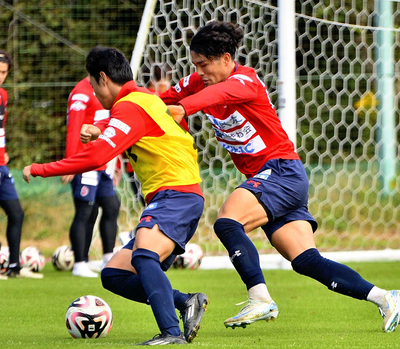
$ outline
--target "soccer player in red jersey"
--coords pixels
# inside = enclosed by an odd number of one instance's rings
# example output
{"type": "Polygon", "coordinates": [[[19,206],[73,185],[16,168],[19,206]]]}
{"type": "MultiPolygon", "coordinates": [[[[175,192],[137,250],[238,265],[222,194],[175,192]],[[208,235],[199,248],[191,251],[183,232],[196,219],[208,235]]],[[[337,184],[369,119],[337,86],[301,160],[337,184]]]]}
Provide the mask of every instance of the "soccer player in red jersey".
{"type": "Polygon", "coordinates": [[[283,257],[290,261],[295,271],[319,281],[331,290],[357,299],[370,301],[377,305],[383,318],[383,331],[390,332],[398,326],[400,313],[400,290],[389,291],[381,289],[364,280],[357,272],[346,266],[322,257],[316,248],[313,233],[317,227],[317,223],[308,211],[308,178],[292,143],[283,129],[273,106],[270,101],[265,85],[252,68],[242,66],[233,60],[243,35],[242,30],[228,22],[211,22],[199,30],[193,38],[190,45],[192,63],[196,66],[196,73],[191,74],[160,96],[169,107],[175,120],[179,122],[182,118],[203,110],[211,123],[218,141],[230,154],[236,166],[248,179],[233,191],[221,208],[214,226],[215,232],[228,251],[231,261],[248,289],[248,301],[236,316],[224,321],[225,327],[245,326],[259,320],[269,320],[277,317],[278,309],[268,291],[259,262],[258,251],[246,234],[261,226],[272,245],[283,257]]]}
{"type": "MultiPolygon", "coordinates": [[[[98,277],[97,270],[101,267],[89,263],[89,251],[94,227],[98,213],[98,207],[102,207],[102,213],[99,225],[100,235],[103,246],[103,266],[109,261],[113,254],[117,232],[117,220],[119,212],[120,203],[113,185],[112,173],[107,172],[107,164],[91,171],[75,175],[65,175],[60,178],[64,184],[70,183],[74,202],[75,213],[69,232],[72,248],[74,252],[75,261],[72,274],[77,276],[88,277],[98,277]]],[[[88,146],[80,141],[80,131],[83,124],[93,124],[109,118],[109,110],[104,110],[94,93],[87,76],[77,84],[71,92],[68,99],[67,122],[66,159],[80,152],[88,146]]]]}
{"type": "MultiPolygon", "coordinates": [[[[7,116],[7,109],[8,95],[5,89],[0,88],[0,206],[5,212],[7,216],[7,223],[6,234],[9,250],[9,263],[6,275],[0,275],[0,279],[6,279],[9,277],[18,277],[43,278],[43,274],[34,273],[26,268],[21,268],[20,263],[20,249],[21,233],[24,217],[24,212],[21,206],[18,195],[16,191],[13,178],[7,166],[9,159],[6,149],[6,143],[5,124],[7,116]]],[[[12,63],[10,55],[5,50],[0,50],[0,86],[4,83],[12,63]]]]}
{"type": "Polygon", "coordinates": [[[44,164],[33,164],[24,168],[23,177],[29,183],[31,175],[45,177],[81,173],[95,169],[103,165],[125,150],[130,162],[142,185],[142,189],[147,205],[143,212],[134,237],[122,250],[118,251],[102,271],[101,275],[103,286],[112,292],[134,301],[150,304],[161,333],[142,345],[185,344],[192,341],[197,334],[208,300],[204,293],[186,294],[173,289],[164,271],[171,266],[177,254],[182,254],[185,250],[185,246],[195,232],[204,207],[204,199],[199,183],[201,182],[197,160],[197,153],[192,136],[175,122],[168,113],[168,109],[161,99],[144,88],[138,87],[134,81],[131,67],[123,54],[116,49],[95,47],[88,55],[86,65],[90,78],[90,82],[102,106],[110,111],[110,120],[96,126],[92,125],[83,125],[81,132],[81,140],[85,142],[96,140],[80,153],[60,161],[44,164]],[[179,310],[182,316],[185,333],[181,332],[175,308],[179,310]]]}

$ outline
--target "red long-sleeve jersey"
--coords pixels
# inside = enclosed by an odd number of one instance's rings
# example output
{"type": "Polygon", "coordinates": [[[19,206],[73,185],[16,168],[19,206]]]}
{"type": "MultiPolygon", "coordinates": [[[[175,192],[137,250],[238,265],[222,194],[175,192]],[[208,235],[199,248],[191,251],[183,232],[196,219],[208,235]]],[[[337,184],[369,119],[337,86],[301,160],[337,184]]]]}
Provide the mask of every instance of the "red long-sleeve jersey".
{"type": "Polygon", "coordinates": [[[4,156],[6,151],[5,148],[6,141],[5,134],[5,125],[7,114],[7,109],[8,95],[6,91],[2,88],[0,88],[0,166],[2,166],[6,165],[4,156]]]}
{"type": "Polygon", "coordinates": [[[165,92],[160,96],[167,105],[181,104],[189,116],[201,110],[205,113],[211,123],[218,141],[231,155],[233,161],[238,169],[248,178],[254,176],[268,160],[280,158],[287,159],[300,159],[282,126],[268,95],[265,84],[258,77],[254,69],[236,64],[235,68],[226,81],[206,87],[198,74],[194,73],[184,78],[177,84],[165,92]]]}
{"type": "Polygon", "coordinates": [[[194,147],[193,138],[179,127],[167,113],[167,107],[159,98],[150,94],[146,89],[138,87],[135,82],[131,81],[123,85],[110,112],[111,118],[108,123],[103,121],[98,125],[104,130],[97,140],[93,142],[81,152],[70,157],[59,161],[45,164],[31,164],[31,175],[45,177],[72,174],[77,174],[93,170],[107,163],[125,150],[139,179],[142,184],[143,192],[148,202],[154,193],[160,190],[167,189],[196,193],[202,196],[199,184],[201,182],[197,162],[197,151],[194,147]]]}
{"type": "MultiPolygon", "coordinates": [[[[89,144],[83,144],[80,140],[80,132],[83,124],[93,124],[99,121],[109,118],[109,111],[103,108],[95,95],[92,87],[88,79],[86,77],[76,85],[71,92],[68,99],[67,120],[67,126],[66,149],[65,157],[68,158],[80,152],[89,146],[89,144]]],[[[107,166],[106,165],[96,169],[97,170],[105,170],[107,166]]]]}

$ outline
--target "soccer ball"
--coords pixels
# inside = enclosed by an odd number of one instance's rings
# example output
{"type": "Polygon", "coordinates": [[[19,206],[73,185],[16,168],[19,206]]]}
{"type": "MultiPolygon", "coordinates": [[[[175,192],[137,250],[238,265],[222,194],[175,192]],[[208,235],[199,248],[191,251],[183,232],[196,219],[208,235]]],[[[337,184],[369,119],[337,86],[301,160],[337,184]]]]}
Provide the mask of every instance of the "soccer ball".
{"type": "Polygon", "coordinates": [[[45,259],[42,253],[35,247],[26,247],[21,253],[20,257],[20,261],[21,267],[24,267],[32,271],[36,272],[40,272],[43,268],[45,265],[45,259]]]}
{"type": "Polygon", "coordinates": [[[72,337],[77,338],[98,338],[105,337],[111,329],[113,320],[111,309],[105,301],[97,296],[87,295],[88,296],[83,296],[73,301],[67,310],[65,318],[67,328],[72,337]]]}
{"type": "Polygon", "coordinates": [[[173,265],[175,268],[196,269],[201,265],[201,262],[203,257],[203,253],[202,248],[198,245],[194,243],[190,243],[186,245],[185,251],[182,255],[178,255],[175,259],[173,265]]]}
{"type": "Polygon", "coordinates": [[[0,274],[4,274],[7,270],[9,262],[9,252],[7,247],[1,247],[0,250],[0,274]]]}
{"type": "Polygon", "coordinates": [[[73,250],[68,246],[59,246],[54,252],[52,256],[52,263],[54,267],[58,270],[63,271],[69,271],[73,269],[74,263],[75,262],[73,250]]]}

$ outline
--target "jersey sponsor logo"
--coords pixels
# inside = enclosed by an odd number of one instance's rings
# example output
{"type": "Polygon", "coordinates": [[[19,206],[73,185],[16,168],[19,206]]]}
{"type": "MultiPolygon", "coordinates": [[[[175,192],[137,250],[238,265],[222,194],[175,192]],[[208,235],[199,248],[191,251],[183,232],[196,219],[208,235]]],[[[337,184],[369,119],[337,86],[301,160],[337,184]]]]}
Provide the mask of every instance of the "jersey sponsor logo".
{"type": "Polygon", "coordinates": [[[190,79],[191,75],[187,76],[183,79],[183,86],[184,88],[188,86],[189,84],[190,79]]]}
{"type": "Polygon", "coordinates": [[[236,79],[240,81],[243,85],[245,85],[245,81],[252,82],[254,81],[249,77],[245,75],[241,74],[235,74],[233,75],[232,76],[228,78],[228,80],[231,79],[236,79]]]}
{"type": "Polygon", "coordinates": [[[71,98],[72,101],[84,101],[82,102],[87,103],[89,101],[90,97],[84,94],[80,93],[76,94],[74,94],[71,98]]]}
{"type": "Polygon", "coordinates": [[[209,120],[212,124],[214,128],[214,126],[222,130],[227,130],[243,124],[247,122],[246,118],[237,111],[236,111],[223,120],[215,118],[215,117],[209,114],[206,114],[209,120]]]}
{"type": "Polygon", "coordinates": [[[113,127],[109,127],[104,131],[104,135],[109,138],[111,138],[115,136],[116,134],[116,132],[114,128],[113,127]]]}
{"type": "Polygon", "coordinates": [[[109,110],[98,110],[95,112],[94,121],[95,122],[99,122],[97,121],[108,119],[110,117],[110,113],[109,110]]]}
{"type": "Polygon", "coordinates": [[[78,101],[74,102],[71,106],[70,109],[76,111],[80,111],[85,110],[87,106],[85,106],[87,105],[81,102],[83,101],[78,101]]]}
{"type": "Polygon", "coordinates": [[[178,94],[179,93],[181,92],[181,88],[178,82],[174,87],[174,88],[178,94]]]}
{"type": "Polygon", "coordinates": [[[109,121],[109,126],[115,127],[116,128],[120,130],[126,134],[128,134],[131,128],[131,127],[126,124],[123,122],[115,118],[111,118],[110,123],[109,121]]]}
{"type": "Polygon", "coordinates": [[[89,193],[90,189],[85,185],[83,186],[82,187],[80,191],[80,195],[83,197],[87,196],[89,193]]]}
{"type": "Polygon", "coordinates": [[[255,128],[254,128],[250,122],[247,122],[243,127],[234,131],[230,132],[223,132],[216,128],[214,128],[215,134],[217,138],[220,138],[227,141],[240,142],[244,143],[246,141],[252,137],[256,132],[255,128]]]}
{"type": "Polygon", "coordinates": [[[108,137],[103,134],[102,133],[99,137],[99,139],[103,139],[105,141],[114,148],[116,147],[115,143],[111,141],[108,137]]]}
{"type": "Polygon", "coordinates": [[[219,142],[223,148],[227,150],[228,152],[236,154],[254,154],[259,152],[265,149],[266,147],[265,143],[263,141],[260,136],[256,136],[256,137],[252,139],[246,144],[236,145],[228,144],[224,142],[220,141],[219,142]]]}

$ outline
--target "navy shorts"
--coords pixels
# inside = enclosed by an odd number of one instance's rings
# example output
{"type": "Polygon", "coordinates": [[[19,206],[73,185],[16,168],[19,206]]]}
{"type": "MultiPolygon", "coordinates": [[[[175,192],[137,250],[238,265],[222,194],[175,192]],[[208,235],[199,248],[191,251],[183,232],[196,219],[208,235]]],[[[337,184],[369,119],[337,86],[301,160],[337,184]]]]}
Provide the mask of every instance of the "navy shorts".
{"type": "Polygon", "coordinates": [[[14,181],[12,175],[9,171],[8,167],[4,165],[5,166],[0,166],[0,201],[7,201],[17,199],[19,199],[18,195],[15,188],[14,181]]]}
{"type": "Polygon", "coordinates": [[[308,221],[312,226],[314,233],[317,228],[317,223],[308,210],[308,194],[309,182],[303,165],[300,160],[273,159],[268,161],[254,177],[248,179],[237,188],[244,188],[252,192],[266,211],[269,221],[262,228],[270,241],[273,233],[280,228],[291,221],[302,220],[308,221]]]}
{"type": "Polygon", "coordinates": [[[75,175],[75,176],[71,183],[72,191],[74,199],[78,199],[82,201],[89,202],[94,202],[97,197],[108,197],[116,195],[113,184],[113,179],[104,171],[92,171],[81,174],[75,175]]]}
{"type": "MultiPolygon", "coordinates": [[[[142,227],[151,229],[157,223],[160,230],[167,236],[177,244],[172,255],[165,260],[163,269],[167,270],[174,260],[176,255],[181,254],[185,252],[185,246],[195,233],[204,208],[204,199],[199,195],[192,193],[188,193],[171,190],[164,190],[155,194],[150,202],[143,212],[139,223],[136,230],[142,227]]],[[[133,238],[124,248],[132,249],[134,240],[133,238]]]]}

